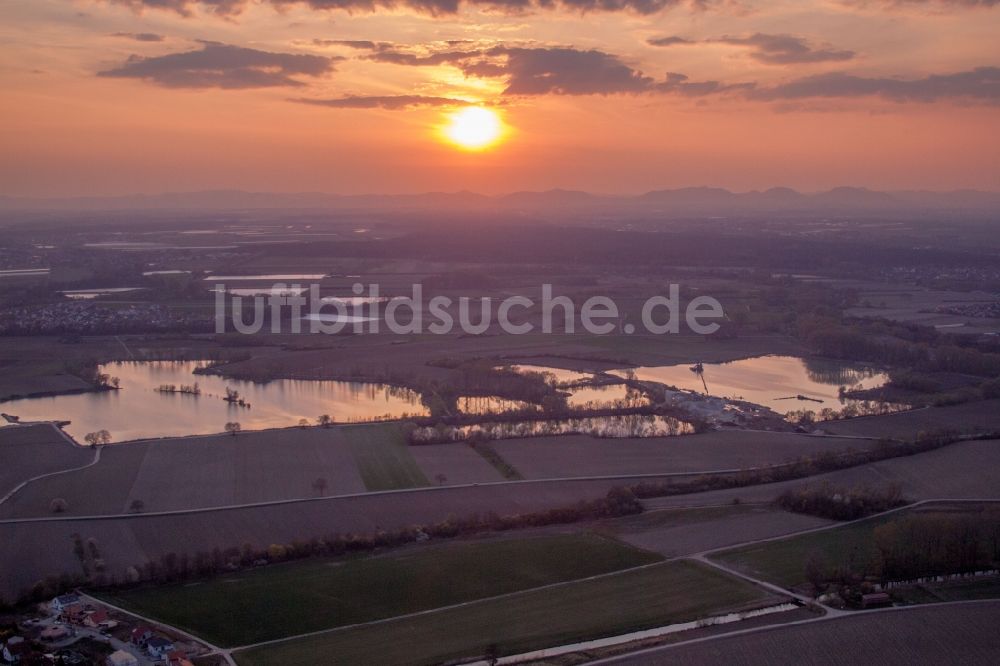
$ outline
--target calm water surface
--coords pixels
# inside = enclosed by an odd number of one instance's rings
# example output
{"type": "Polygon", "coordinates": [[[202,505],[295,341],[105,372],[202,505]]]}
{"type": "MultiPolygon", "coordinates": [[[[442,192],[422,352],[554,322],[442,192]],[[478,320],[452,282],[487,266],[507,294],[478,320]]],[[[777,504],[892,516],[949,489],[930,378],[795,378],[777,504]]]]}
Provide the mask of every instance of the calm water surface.
{"type": "Polygon", "coordinates": [[[114,362],[101,366],[100,372],[119,378],[122,390],[19,400],[3,403],[2,411],[19,416],[23,420],[70,420],[67,431],[82,444],[85,433],[107,428],[115,442],[152,437],[221,433],[226,422],[237,421],[245,431],[295,425],[303,418],[314,424],[320,414],[329,414],[337,421],[361,421],[385,416],[424,415],[426,411],[414,391],[370,383],[337,381],[277,380],[263,384],[227,379],[212,375],[194,375],[195,368],[205,366],[206,362],[114,362]],[[201,395],[159,392],[160,385],[190,385],[199,384],[201,395]],[[228,387],[236,390],[251,406],[241,407],[222,400],[228,387]]]}
{"type": "Polygon", "coordinates": [[[781,414],[807,409],[817,411],[826,407],[837,409],[843,407],[849,401],[841,401],[839,388],[875,388],[883,385],[889,380],[886,374],[873,368],[839,363],[827,360],[770,355],[719,364],[704,363],[702,373],[692,372],[692,364],[637,368],[613,372],[621,377],[632,371],[640,381],[653,381],[700,393],[727,398],[743,400],[766,406],[781,414]],[[819,401],[796,399],[800,395],[819,401]]]}

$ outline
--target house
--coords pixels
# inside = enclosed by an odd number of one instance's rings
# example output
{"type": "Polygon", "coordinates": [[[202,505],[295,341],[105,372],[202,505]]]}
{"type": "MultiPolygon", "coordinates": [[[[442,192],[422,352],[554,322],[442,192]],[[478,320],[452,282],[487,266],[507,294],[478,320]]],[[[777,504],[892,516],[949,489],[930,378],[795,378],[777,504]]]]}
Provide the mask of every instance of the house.
{"type": "Polygon", "coordinates": [[[167,666],[193,666],[193,663],[187,659],[186,653],[181,650],[177,650],[175,649],[167,655],[167,666]]]}
{"type": "Polygon", "coordinates": [[[23,637],[17,636],[12,636],[3,646],[2,653],[3,659],[9,663],[19,663],[24,656],[31,651],[30,645],[23,637]]]}
{"type": "Polygon", "coordinates": [[[130,636],[130,642],[135,645],[144,646],[148,640],[154,636],[152,629],[145,625],[139,625],[132,629],[130,636]]]}
{"type": "Polygon", "coordinates": [[[81,600],[80,596],[74,593],[61,595],[54,598],[49,604],[52,612],[59,614],[63,613],[66,607],[76,604],[80,604],[81,600]]]}
{"type": "Polygon", "coordinates": [[[884,592],[873,593],[863,594],[861,597],[861,608],[867,608],[890,605],[892,602],[890,595],[884,592]]]}
{"type": "Polygon", "coordinates": [[[73,624],[79,625],[82,624],[87,616],[87,612],[81,603],[76,603],[65,606],[60,614],[65,620],[73,624]]]}
{"type": "Polygon", "coordinates": [[[84,625],[91,628],[100,628],[102,624],[109,621],[108,614],[106,610],[102,608],[88,614],[83,620],[84,625]]]}
{"type": "Polygon", "coordinates": [[[107,657],[105,661],[105,666],[139,666],[139,660],[131,654],[123,650],[118,650],[107,657]]]}
{"type": "Polygon", "coordinates": [[[169,640],[160,636],[153,636],[146,641],[146,650],[150,657],[157,660],[163,659],[171,652],[175,650],[173,643],[169,640]]]}

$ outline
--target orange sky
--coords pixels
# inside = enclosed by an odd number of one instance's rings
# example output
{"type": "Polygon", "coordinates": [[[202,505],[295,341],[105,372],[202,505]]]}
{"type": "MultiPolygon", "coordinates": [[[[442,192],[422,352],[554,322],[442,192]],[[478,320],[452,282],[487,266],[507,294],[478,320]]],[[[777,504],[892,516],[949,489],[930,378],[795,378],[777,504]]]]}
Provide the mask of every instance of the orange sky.
{"type": "Polygon", "coordinates": [[[374,6],[365,0],[7,0],[0,9],[0,194],[19,196],[105,195],[228,188],[275,191],[402,192],[473,190],[488,193],[559,187],[617,194],[694,185],[716,185],[738,190],[785,185],[808,191],[850,184],[882,189],[967,187],[1000,190],[1000,3],[989,0],[813,0],[765,2],[734,0],[562,0],[418,0],[374,6]],[[437,128],[447,113],[469,101],[497,109],[511,131],[491,150],[467,153],[441,141],[437,128]],[[356,3],[351,12],[323,7],[356,3]]]}

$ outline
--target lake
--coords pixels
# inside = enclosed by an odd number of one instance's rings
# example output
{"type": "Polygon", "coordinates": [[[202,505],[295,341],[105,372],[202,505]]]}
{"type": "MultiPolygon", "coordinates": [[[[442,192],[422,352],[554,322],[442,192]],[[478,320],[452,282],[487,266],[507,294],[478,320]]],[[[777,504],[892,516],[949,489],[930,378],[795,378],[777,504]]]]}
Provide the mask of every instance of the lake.
{"type": "Polygon", "coordinates": [[[266,383],[245,382],[215,376],[192,374],[196,368],[206,366],[207,362],[142,361],[110,363],[100,366],[100,372],[119,378],[122,390],[18,400],[2,403],[2,411],[17,415],[24,421],[41,420],[68,420],[72,423],[64,429],[82,444],[85,433],[107,428],[115,442],[145,438],[217,433],[223,431],[226,422],[237,421],[244,430],[294,426],[304,417],[313,425],[320,414],[329,414],[338,422],[368,420],[381,417],[401,418],[407,415],[426,415],[417,393],[406,389],[364,382],[301,380],[276,380],[266,383]],[[190,385],[199,384],[201,394],[165,393],[157,389],[163,385],[190,385]],[[250,405],[249,409],[224,401],[227,387],[236,390],[250,405]]]}
{"type": "Polygon", "coordinates": [[[805,359],[800,357],[768,355],[725,363],[704,363],[702,373],[692,371],[692,364],[685,364],[612,371],[616,375],[623,377],[632,372],[639,381],[651,381],[673,386],[677,388],[720,397],[747,401],[768,407],[781,414],[803,410],[819,411],[824,408],[840,409],[850,401],[841,400],[839,388],[878,388],[890,379],[886,373],[870,367],[821,359],[805,359]],[[796,399],[800,395],[812,400],[796,399]]]}

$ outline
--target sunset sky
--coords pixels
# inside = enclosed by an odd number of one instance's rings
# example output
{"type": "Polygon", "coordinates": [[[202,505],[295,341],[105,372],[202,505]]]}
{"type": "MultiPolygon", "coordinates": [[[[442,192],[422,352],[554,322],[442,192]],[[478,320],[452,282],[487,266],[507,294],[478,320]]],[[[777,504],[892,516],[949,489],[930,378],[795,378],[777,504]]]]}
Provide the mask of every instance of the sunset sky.
{"type": "Polygon", "coordinates": [[[848,184],[883,189],[1000,188],[1000,0],[398,0],[3,0],[0,11],[0,194],[15,196],[111,195],[225,188],[352,193],[472,190],[487,193],[559,187],[614,194],[703,184],[742,190],[782,185],[810,191],[848,184]],[[507,130],[498,142],[483,151],[461,150],[441,136],[448,115],[471,103],[496,110],[507,130]]]}

